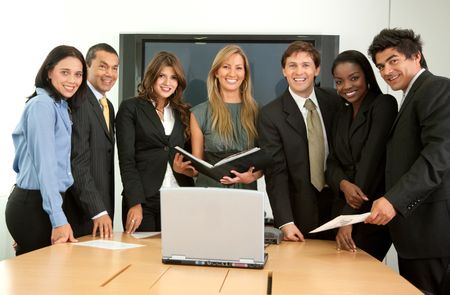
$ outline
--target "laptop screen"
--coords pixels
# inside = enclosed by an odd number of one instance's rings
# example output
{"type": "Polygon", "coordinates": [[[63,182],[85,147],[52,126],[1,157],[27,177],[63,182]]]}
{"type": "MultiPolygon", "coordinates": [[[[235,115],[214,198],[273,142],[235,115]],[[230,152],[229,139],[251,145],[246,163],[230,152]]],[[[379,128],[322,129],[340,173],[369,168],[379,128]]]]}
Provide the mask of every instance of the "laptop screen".
{"type": "Polygon", "coordinates": [[[163,262],[168,263],[204,265],[216,265],[246,267],[253,267],[252,264],[264,266],[264,197],[262,192],[249,190],[218,188],[183,187],[185,188],[171,188],[161,189],[161,233],[163,262]]]}

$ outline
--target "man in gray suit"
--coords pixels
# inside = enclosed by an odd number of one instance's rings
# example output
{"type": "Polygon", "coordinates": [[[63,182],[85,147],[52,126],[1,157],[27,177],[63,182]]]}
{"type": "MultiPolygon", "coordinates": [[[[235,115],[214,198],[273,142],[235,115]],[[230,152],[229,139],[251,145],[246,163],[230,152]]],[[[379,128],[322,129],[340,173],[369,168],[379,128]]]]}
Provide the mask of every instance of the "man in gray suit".
{"type": "Polygon", "coordinates": [[[428,294],[450,294],[448,288],[450,272],[450,79],[435,76],[428,71],[422,51],[422,41],[412,30],[384,29],[376,36],[369,48],[369,52],[382,77],[393,90],[403,90],[403,98],[400,104],[400,109],[391,129],[387,145],[386,182],[386,194],[374,202],[369,216],[365,222],[382,225],[388,224],[392,239],[398,253],[400,274],[416,286],[428,294]]]}
{"type": "Polygon", "coordinates": [[[93,46],[89,49],[86,58],[88,72],[87,79],[89,88],[86,93],[86,99],[80,108],[72,114],[73,127],[72,138],[72,169],[74,180],[74,184],[66,196],[64,207],[70,223],[77,237],[90,234],[94,236],[98,233],[103,238],[112,237],[113,229],[114,205],[114,107],[106,97],[106,93],[114,86],[118,76],[119,59],[116,51],[109,44],[101,43],[93,46]]]}

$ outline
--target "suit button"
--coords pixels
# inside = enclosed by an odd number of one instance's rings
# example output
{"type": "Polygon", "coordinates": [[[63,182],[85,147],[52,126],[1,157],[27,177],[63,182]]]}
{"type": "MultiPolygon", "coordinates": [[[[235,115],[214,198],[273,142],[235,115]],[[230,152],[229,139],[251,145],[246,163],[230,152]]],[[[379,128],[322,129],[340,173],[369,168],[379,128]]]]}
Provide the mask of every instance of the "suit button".
{"type": "Polygon", "coordinates": [[[164,151],[168,151],[169,149],[169,147],[168,146],[164,146],[164,151]]]}
{"type": "Polygon", "coordinates": [[[407,207],[408,210],[411,210],[412,208],[411,204],[410,206],[409,204],[407,207]]]}

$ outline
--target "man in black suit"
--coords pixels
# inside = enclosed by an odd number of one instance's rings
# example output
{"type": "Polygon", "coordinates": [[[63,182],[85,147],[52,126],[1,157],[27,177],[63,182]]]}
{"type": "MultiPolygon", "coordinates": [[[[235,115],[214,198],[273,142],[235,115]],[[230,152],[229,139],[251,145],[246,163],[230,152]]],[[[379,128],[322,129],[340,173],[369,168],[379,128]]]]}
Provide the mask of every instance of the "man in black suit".
{"type": "Polygon", "coordinates": [[[369,52],[382,77],[393,90],[403,90],[403,96],[399,112],[391,129],[387,146],[386,181],[387,193],[373,203],[370,216],[365,221],[369,223],[388,225],[398,256],[400,273],[413,284],[427,293],[438,294],[449,294],[443,288],[450,276],[450,100],[450,79],[435,76],[428,71],[422,52],[422,41],[412,30],[384,29],[376,36],[369,48],[369,52]]]}
{"type": "Polygon", "coordinates": [[[331,125],[338,106],[339,100],[336,94],[314,86],[315,78],[320,73],[320,54],[310,42],[295,41],[284,52],[281,62],[283,74],[288,83],[289,87],[282,95],[262,108],[259,115],[258,123],[259,145],[273,157],[273,163],[265,171],[266,187],[273,213],[275,226],[279,227],[283,231],[285,240],[298,241],[304,241],[304,238],[334,238],[330,232],[328,236],[318,235],[309,235],[308,232],[324,222],[329,221],[332,215],[333,193],[324,183],[325,161],[329,150],[327,138],[330,138],[331,125]],[[321,148],[317,149],[321,154],[320,159],[314,163],[310,160],[309,135],[307,131],[307,122],[308,116],[307,101],[312,101],[320,118],[319,124],[321,141],[321,148]],[[320,167],[321,186],[313,185],[310,170],[311,165],[320,167]]]}
{"type": "Polygon", "coordinates": [[[101,238],[111,237],[113,232],[114,203],[114,107],[106,97],[106,93],[114,86],[118,76],[119,59],[116,51],[109,44],[101,43],[93,46],[89,49],[86,58],[88,73],[87,78],[89,88],[86,93],[86,99],[78,110],[72,113],[73,128],[72,137],[72,169],[74,180],[74,184],[66,196],[64,207],[75,236],[81,236],[89,234],[95,236],[98,231],[101,238]]]}

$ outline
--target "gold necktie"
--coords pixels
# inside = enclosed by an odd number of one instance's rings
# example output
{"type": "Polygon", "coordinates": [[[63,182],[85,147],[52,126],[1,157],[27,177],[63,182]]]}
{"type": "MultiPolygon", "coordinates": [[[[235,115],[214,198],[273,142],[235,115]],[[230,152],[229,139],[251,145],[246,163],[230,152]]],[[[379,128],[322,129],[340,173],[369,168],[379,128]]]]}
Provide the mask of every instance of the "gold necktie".
{"type": "Polygon", "coordinates": [[[324,158],[325,156],[324,139],[322,126],[320,118],[315,106],[311,99],[307,99],[305,103],[305,107],[308,111],[307,118],[307,132],[309,153],[310,173],[311,182],[318,191],[322,190],[325,184],[324,169],[324,158]]]}
{"type": "Polygon", "coordinates": [[[102,105],[104,118],[107,126],[108,131],[109,129],[109,108],[107,100],[108,99],[104,96],[99,100],[101,105],[102,105]]]}

